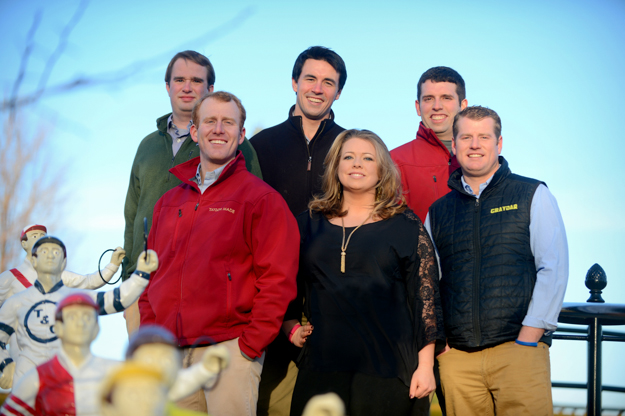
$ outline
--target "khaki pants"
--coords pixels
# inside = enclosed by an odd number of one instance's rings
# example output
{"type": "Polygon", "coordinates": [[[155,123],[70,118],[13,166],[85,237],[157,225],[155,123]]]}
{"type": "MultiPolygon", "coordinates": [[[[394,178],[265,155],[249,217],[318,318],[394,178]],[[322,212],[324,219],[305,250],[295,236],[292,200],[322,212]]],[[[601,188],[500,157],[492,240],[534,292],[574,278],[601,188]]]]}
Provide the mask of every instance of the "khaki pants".
{"type": "Polygon", "coordinates": [[[136,301],[127,308],[125,309],[123,314],[126,321],[127,330],[129,337],[139,328],[140,324],[140,314],[138,306],[138,301],[136,301]]]}
{"type": "Polygon", "coordinates": [[[445,396],[447,416],[461,415],[490,416],[508,416],[526,415],[530,416],[553,415],[549,352],[548,345],[539,342],[538,347],[530,347],[519,345],[512,341],[493,347],[474,352],[465,352],[453,348],[438,357],[442,387],[445,396]]]}
{"type": "MultiPolygon", "coordinates": [[[[231,357],[229,366],[222,372],[214,385],[205,388],[177,402],[180,407],[219,416],[256,416],[258,396],[258,390],[265,354],[251,361],[242,356],[238,343],[238,338],[219,343],[227,347],[231,357]]],[[[200,361],[207,347],[185,348],[183,352],[183,365],[185,369],[200,361]]]]}

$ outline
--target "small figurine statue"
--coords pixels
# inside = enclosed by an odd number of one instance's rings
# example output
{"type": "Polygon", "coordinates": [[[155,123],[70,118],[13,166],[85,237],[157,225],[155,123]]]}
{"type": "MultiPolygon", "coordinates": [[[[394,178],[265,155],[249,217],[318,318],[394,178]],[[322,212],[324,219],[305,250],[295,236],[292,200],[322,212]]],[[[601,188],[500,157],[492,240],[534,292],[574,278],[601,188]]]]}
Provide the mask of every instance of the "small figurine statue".
{"type": "MultiPolygon", "coordinates": [[[[21,246],[27,254],[21,265],[15,268],[5,271],[0,274],[0,306],[11,296],[24,290],[31,286],[37,278],[37,274],[31,262],[32,256],[32,247],[37,240],[47,234],[47,229],[44,225],[34,224],[24,228],[20,236],[21,246]]],[[[111,257],[111,262],[103,269],[101,277],[99,271],[86,275],[82,275],[65,270],[62,273],[62,279],[65,286],[83,289],[98,289],[108,282],[117,271],[125,255],[125,251],[121,247],[117,247],[111,257]]],[[[13,360],[17,360],[19,353],[15,335],[10,338],[9,347],[9,351],[13,360]]]]}
{"type": "Polygon", "coordinates": [[[345,406],[343,402],[336,393],[326,393],[328,394],[318,395],[311,398],[306,405],[303,412],[303,416],[345,416],[345,406]]]}
{"type": "Polygon", "coordinates": [[[100,308],[89,295],[82,293],[72,293],[59,302],[56,310],[54,327],[55,333],[61,342],[61,347],[52,359],[27,372],[17,384],[3,406],[2,414],[31,416],[32,415],[99,415],[97,395],[101,381],[112,368],[120,364],[116,361],[96,357],[91,354],[90,345],[99,333],[98,316],[100,308]]]}
{"type": "Polygon", "coordinates": [[[177,408],[167,400],[167,389],[166,376],[159,369],[140,362],[128,361],[109,375],[103,384],[100,397],[101,411],[101,416],[193,416],[204,415],[201,413],[177,408]]]}
{"type": "Polygon", "coordinates": [[[220,372],[228,366],[230,357],[227,347],[221,345],[217,345],[207,348],[200,362],[186,369],[182,369],[182,360],[178,346],[177,340],[171,332],[164,328],[157,325],[143,325],[130,338],[126,354],[126,360],[145,364],[153,368],[157,368],[162,372],[164,377],[163,381],[167,387],[167,397],[169,401],[175,402],[197,391],[204,385],[214,383],[220,372]]]}
{"type": "Polygon", "coordinates": [[[0,387],[9,388],[27,371],[52,358],[58,351],[60,342],[54,328],[54,313],[59,300],[72,293],[84,293],[93,299],[98,306],[98,314],[103,315],[122,311],[129,305],[136,301],[149,282],[149,274],[158,268],[158,257],[152,249],[139,255],[137,269],[130,278],[113,290],[102,292],[91,291],[87,292],[65,286],[61,276],[66,264],[66,248],[62,241],[55,237],[47,236],[38,239],[32,247],[32,264],[38,275],[34,285],[6,300],[0,310],[0,387]],[[15,363],[6,350],[6,343],[15,331],[20,351],[15,363]]]}

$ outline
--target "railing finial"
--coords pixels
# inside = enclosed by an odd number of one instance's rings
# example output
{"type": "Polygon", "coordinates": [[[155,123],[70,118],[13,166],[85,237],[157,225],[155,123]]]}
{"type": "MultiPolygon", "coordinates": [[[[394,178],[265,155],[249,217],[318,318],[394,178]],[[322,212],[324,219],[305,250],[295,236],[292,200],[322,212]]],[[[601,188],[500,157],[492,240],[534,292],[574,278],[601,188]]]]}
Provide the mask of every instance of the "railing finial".
{"type": "Polygon", "coordinates": [[[586,302],[601,303],[605,303],[601,296],[602,291],[607,285],[607,277],[605,272],[599,264],[595,263],[588,271],[586,276],[585,283],[586,287],[590,290],[591,297],[586,302]]]}

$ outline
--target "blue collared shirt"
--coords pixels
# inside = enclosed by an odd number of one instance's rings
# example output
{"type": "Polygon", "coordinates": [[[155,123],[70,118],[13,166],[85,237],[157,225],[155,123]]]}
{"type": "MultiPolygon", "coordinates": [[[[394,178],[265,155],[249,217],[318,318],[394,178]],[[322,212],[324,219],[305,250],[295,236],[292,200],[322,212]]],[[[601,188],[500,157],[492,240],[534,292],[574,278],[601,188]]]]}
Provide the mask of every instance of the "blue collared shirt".
{"type": "Polygon", "coordinates": [[[190,134],[190,128],[194,123],[191,120],[185,129],[181,129],[173,123],[173,114],[168,117],[168,126],[167,130],[168,134],[172,137],[172,149],[174,157],[186,139],[190,134]]]}
{"type": "MultiPolygon", "coordinates": [[[[557,328],[557,322],[567,286],[569,271],[568,244],[564,225],[556,199],[545,185],[541,184],[537,188],[532,200],[530,212],[530,247],[535,259],[535,265],[537,272],[537,278],[527,313],[523,321],[522,325],[553,331],[557,328]]],[[[478,195],[474,194],[470,186],[465,182],[464,177],[461,177],[463,188],[471,195],[477,199],[492,180],[492,175],[487,181],[480,185],[478,195]]],[[[428,212],[424,225],[431,238],[432,235],[429,214],[428,212]]],[[[437,258],[440,272],[440,262],[437,251],[437,258]]]]}
{"type": "Polygon", "coordinates": [[[202,195],[206,189],[210,186],[215,183],[223,171],[227,164],[220,167],[211,172],[207,172],[202,182],[201,162],[198,166],[197,171],[195,177],[190,180],[195,180],[199,187],[202,195]]]}

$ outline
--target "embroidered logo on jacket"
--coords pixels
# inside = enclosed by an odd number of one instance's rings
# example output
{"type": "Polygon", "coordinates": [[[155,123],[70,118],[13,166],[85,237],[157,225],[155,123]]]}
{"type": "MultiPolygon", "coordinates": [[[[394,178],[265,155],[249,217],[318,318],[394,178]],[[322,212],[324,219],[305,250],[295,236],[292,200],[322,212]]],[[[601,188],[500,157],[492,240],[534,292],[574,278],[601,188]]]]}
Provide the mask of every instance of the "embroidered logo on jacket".
{"type": "Polygon", "coordinates": [[[230,214],[235,214],[235,210],[231,208],[226,207],[214,208],[210,207],[212,208],[209,208],[209,211],[226,211],[232,213],[230,214]]]}
{"type": "Polygon", "coordinates": [[[518,204],[511,204],[513,205],[509,205],[491,209],[490,212],[492,214],[501,212],[506,211],[513,210],[517,210],[518,208],[518,204]]]}

